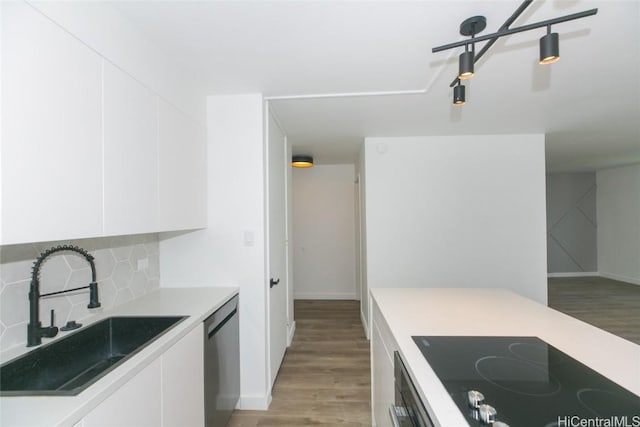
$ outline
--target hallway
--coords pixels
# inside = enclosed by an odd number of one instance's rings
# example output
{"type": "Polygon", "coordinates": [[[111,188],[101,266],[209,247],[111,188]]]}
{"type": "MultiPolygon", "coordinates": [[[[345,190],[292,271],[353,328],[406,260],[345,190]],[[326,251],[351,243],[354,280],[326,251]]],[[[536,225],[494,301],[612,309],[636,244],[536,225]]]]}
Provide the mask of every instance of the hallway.
{"type": "Polygon", "coordinates": [[[365,337],[359,314],[359,301],[339,300],[295,300],[296,333],[292,345],[287,351],[273,390],[273,399],[269,411],[235,411],[228,426],[233,427],[278,426],[370,426],[370,368],[369,343],[365,337]]]}

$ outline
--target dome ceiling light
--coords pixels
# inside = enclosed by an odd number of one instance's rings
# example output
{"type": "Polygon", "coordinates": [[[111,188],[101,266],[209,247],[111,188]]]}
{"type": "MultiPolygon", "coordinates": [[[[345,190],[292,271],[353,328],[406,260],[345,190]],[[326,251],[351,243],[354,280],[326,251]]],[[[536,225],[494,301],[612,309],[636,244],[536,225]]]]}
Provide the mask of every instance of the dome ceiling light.
{"type": "Polygon", "coordinates": [[[308,155],[293,155],[292,157],[292,161],[291,166],[297,168],[308,168],[313,167],[313,157],[308,155]]]}

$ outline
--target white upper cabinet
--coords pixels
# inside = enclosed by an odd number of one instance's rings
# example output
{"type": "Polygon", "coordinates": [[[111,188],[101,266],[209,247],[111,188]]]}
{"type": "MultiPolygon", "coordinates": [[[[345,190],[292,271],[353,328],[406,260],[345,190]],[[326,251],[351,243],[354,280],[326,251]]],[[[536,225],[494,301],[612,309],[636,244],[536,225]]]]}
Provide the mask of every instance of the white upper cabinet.
{"type": "Polygon", "coordinates": [[[0,200],[0,245],[201,228],[206,226],[206,143],[204,127],[135,79],[25,2],[0,2],[1,79],[0,200]]]}
{"type": "Polygon", "coordinates": [[[42,15],[23,2],[2,2],[2,118],[1,153],[2,244],[65,239],[100,235],[102,231],[102,58],[42,15]]]}
{"type": "Polygon", "coordinates": [[[158,228],[157,129],[157,96],[128,75],[109,63],[105,61],[104,74],[104,234],[110,235],[155,232],[158,228]]]}
{"type": "Polygon", "coordinates": [[[202,126],[171,105],[160,99],[158,107],[159,120],[158,125],[159,132],[158,145],[159,175],[158,173],[160,231],[200,228],[206,227],[207,223],[206,211],[207,207],[207,161],[206,138],[205,132],[202,126]]]}

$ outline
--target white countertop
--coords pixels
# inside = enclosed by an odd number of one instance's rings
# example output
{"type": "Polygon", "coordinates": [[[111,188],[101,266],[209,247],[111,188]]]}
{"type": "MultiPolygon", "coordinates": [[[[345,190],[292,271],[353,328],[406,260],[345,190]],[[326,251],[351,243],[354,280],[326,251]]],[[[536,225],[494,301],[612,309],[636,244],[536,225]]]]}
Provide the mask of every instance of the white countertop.
{"type": "Polygon", "coordinates": [[[82,321],[85,326],[110,316],[143,315],[154,316],[158,315],[167,316],[177,315],[189,317],[178,324],[121,365],[76,396],[50,396],[0,397],[0,426],[71,426],[98,405],[120,387],[148,365],[225,303],[238,292],[238,287],[208,287],[206,288],[163,288],[127,303],[82,321]]]}
{"type": "Polygon", "coordinates": [[[382,313],[397,344],[401,355],[429,412],[437,417],[439,424],[444,427],[469,426],[411,337],[425,335],[448,336],[536,336],[588,366],[635,394],[640,395],[640,346],[521,296],[511,291],[500,289],[422,288],[380,288],[371,290],[372,297],[382,313]]]}

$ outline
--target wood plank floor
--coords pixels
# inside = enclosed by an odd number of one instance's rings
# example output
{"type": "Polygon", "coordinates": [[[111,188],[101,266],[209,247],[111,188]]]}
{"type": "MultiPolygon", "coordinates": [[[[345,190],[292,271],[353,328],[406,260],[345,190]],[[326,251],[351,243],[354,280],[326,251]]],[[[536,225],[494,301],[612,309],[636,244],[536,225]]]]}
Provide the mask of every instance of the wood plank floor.
{"type": "Polygon", "coordinates": [[[548,303],[550,307],[619,336],[640,345],[640,286],[600,277],[575,277],[571,278],[548,278],[548,303]]]}
{"type": "Polygon", "coordinates": [[[269,411],[235,411],[227,427],[286,426],[371,426],[370,389],[370,367],[369,344],[365,337],[359,314],[359,301],[342,301],[296,300],[294,307],[295,311],[296,331],[293,343],[286,353],[273,390],[273,398],[269,411]]]}

